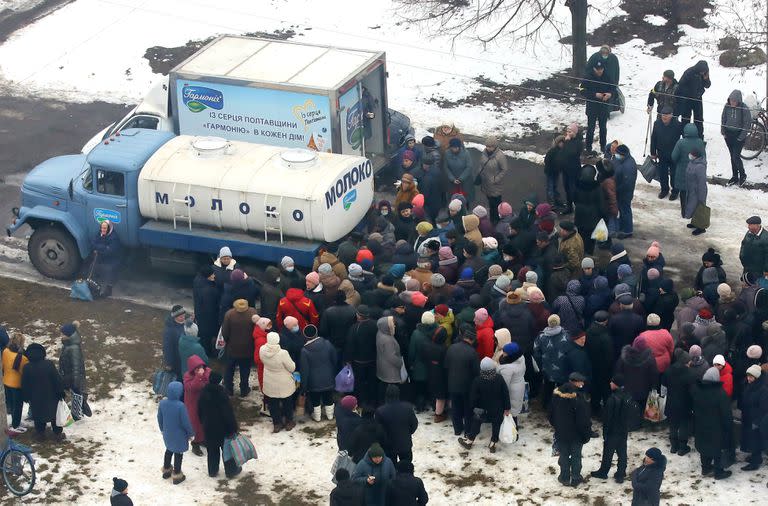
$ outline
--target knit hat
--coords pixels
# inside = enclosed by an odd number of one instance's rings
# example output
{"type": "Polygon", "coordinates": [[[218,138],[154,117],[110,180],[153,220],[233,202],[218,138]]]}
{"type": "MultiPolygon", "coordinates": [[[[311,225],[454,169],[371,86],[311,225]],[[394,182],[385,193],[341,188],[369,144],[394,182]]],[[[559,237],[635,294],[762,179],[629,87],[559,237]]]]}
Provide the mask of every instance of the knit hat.
{"type": "Polygon", "coordinates": [[[406,269],[405,264],[393,264],[390,268],[388,272],[395,280],[400,279],[405,275],[406,269]]]}
{"type": "MultiPolygon", "coordinates": [[[[186,313],[185,309],[180,305],[174,305],[171,309],[171,310],[170,314],[172,318],[175,318],[182,315],[185,315],[186,313]]],[[[64,333],[63,330],[63,326],[62,329],[62,333],[64,333]]]]}
{"type": "Polygon", "coordinates": [[[503,274],[503,270],[501,266],[496,264],[490,266],[488,272],[489,278],[497,278],[503,274]]]}
{"type": "Polygon", "coordinates": [[[500,217],[504,217],[509,216],[513,214],[513,210],[511,205],[510,204],[506,202],[502,202],[497,206],[497,210],[500,217]]]}
{"type": "Polygon", "coordinates": [[[426,305],[427,298],[421,291],[416,291],[411,294],[411,304],[417,307],[422,308],[426,305]]]}
{"type": "Polygon", "coordinates": [[[362,304],[357,307],[357,314],[363,317],[370,317],[371,313],[369,306],[365,305],[366,304],[362,304]]]}
{"type": "Polygon", "coordinates": [[[698,315],[701,319],[708,320],[713,318],[713,314],[711,310],[707,308],[703,308],[699,310],[698,315]]]}
{"type": "Polygon", "coordinates": [[[489,357],[485,357],[481,360],[480,365],[481,372],[482,371],[486,371],[495,370],[497,366],[496,362],[490,358],[489,357]]]}
{"type": "Polygon", "coordinates": [[[189,320],[188,319],[185,323],[184,330],[185,335],[193,337],[196,337],[198,334],[198,327],[193,321],[189,320]]]}
{"type": "Polygon", "coordinates": [[[641,334],[640,336],[636,337],[632,344],[632,347],[637,350],[640,351],[644,350],[649,348],[649,345],[647,341],[646,337],[641,334]]]}
{"type": "Polygon", "coordinates": [[[655,268],[652,268],[647,271],[647,276],[649,280],[655,280],[659,278],[660,274],[659,270],[655,268]]]}
{"type": "Polygon", "coordinates": [[[559,225],[561,229],[566,230],[564,231],[572,232],[576,230],[575,226],[572,222],[568,221],[561,221],[559,225]]]}
{"type": "Polygon", "coordinates": [[[584,269],[594,269],[595,263],[594,265],[594,260],[590,257],[585,257],[581,262],[581,268],[584,269]]]}
{"type": "Polygon", "coordinates": [[[344,409],[351,411],[357,407],[358,403],[357,398],[352,395],[346,395],[341,399],[340,404],[344,409]]]}
{"type": "Polygon", "coordinates": [[[760,377],[762,373],[761,368],[758,364],[754,364],[747,368],[746,373],[746,374],[751,376],[757,379],[760,378],[760,377]]]}
{"type": "Polygon", "coordinates": [[[309,272],[305,277],[306,282],[308,282],[310,286],[314,288],[314,287],[318,286],[320,282],[319,275],[317,272],[309,272]]]}
{"type": "Polygon", "coordinates": [[[732,291],[729,285],[725,283],[722,283],[717,286],[717,292],[718,294],[721,298],[728,297],[732,294],[732,291]]]}
{"type": "Polygon", "coordinates": [[[548,327],[553,328],[559,326],[560,326],[561,322],[560,318],[557,314],[553,314],[548,317],[547,321],[548,327]]]}
{"type": "Polygon", "coordinates": [[[646,318],[646,322],[648,327],[656,327],[660,326],[661,322],[660,316],[654,313],[650,313],[646,318]]]}
{"type": "Polygon", "coordinates": [[[294,266],[295,264],[294,260],[291,257],[287,256],[283,256],[280,262],[281,266],[281,267],[285,269],[291,266],[294,266]]]}
{"type": "Polygon", "coordinates": [[[621,296],[626,294],[631,295],[631,289],[628,284],[624,283],[619,283],[614,287],[613,292],[615,298],[617,299],[621,296]]]}
{"type": "Polygon", "coordinates": [[[481,308],[477,310],[476,310],[474,314],[474,323],[477,325],[481,324],[488,320],[489,317],[488,312],[485,308],[481,308]]]}
{"type": "Polygon", "coordinates": [[[283,326],[289,329],[293,328],[297,326],[298,326],[298,319],[292,316],[288,316],[284,318],[283,322],[283,326]]]}
{"type": "Polygon", "coordinates": [[[125,491],[128,487],[128,482],[125,480],[115,477],[113,477],[113,487],[116,491],[121,493],[125,491]]]}
{"type": "Polygon", "coordinates": [[[271,323],[270,319],[265,317],[261,317],[255,322],[258,327],[263,330],[267,330],[267,329],[271,323]]]}
{"type": "Polygon", "coordinates": [[[373,458],[376,457],[384,457],[385,453],[383,449],[379,443],[373,443],[369,448],[368,453],[369,457],[373,458]]]}
{"type": "Polygon", "coordinates": [[[421,319],[421,323],[427,325],[431,325],[435,323],[435,318],[433,313],[429,311],[426,311],[422,314],[421,319]]]}
{"type": "Polygon", "coordinates": [[[762,353],[762,348],[758,345],[752,345],[750,346],[749,346],[746,352],[747,357],[754,360],[758,360],[762,357],[763,351],[762,353]]]}
{"type": "Polygon", "coordinates": [[[612,377],[611,382],[612,383],[619,387],[623,387],[625,383],[624,377],[622,374],[618,373],[612,377]]]}
{"type": "Polygon", "coordinates": [[[522,302],[522,292],[520,288],[515,290],[509,291],[506,295],[506,302],[509,304],[514,305],[518,304],[522,302]]]}
{"type": "Polygon", "coordinates": [[[507,355],[507,356],[511,356],[519,352],[520,350],[519,344],[516,342],[510,342],[506,344],[505,344],[502,349],[503,353],[507,355]]]}
{"type": "Polygon", "coordinates": [[[720,374],[717,368],[713,367],[709,367],[704,374],[702,380],[704,382],[716,382],[720,381],[720,374]]]}
{"type": "Polygon", "coordinates": [[[460,211],[462,207],[462,203],[461,201],[457,199],[452,199],[454,200],[451,200],[448,206],[449,210],[455,212],[455,213],[460,211]]]}
{"type": "Polygon", "coordinates": [[[529,302],[534,303],[544,303],[545,299],[543,292],[537,287],[532,287],[528,289],[528,294],[529,302]]]}
{"type": "Polygon", "coordinates": [[[449,148],[459,148],[463,145],[460,139],[456,137],[454,137],[450,139],[448,144],[449,148]]]}
{"type": "Polygon", "coordinates": [[[477,205],[472,211],[473,214],[479,218],[483,218],[487,216],[488,216],[488,212],[483,206],[477,205]]]}
{"type": "Polygon", "coordinates": [[[617,241],[612,242],[611,250],[611,254],[613,255],[617,255],[625,251],[625,249],[622,243],[617,241]]]}
{"type": "Polygon", "coordinates": [[[303,330],[303,335],[308,339],[312,339],[318,336],[318,330],[316,326],[312,324],[308,324],[303,330]]]}
{"type": "Polygon", "coordinates": [[[483,248],[489,250],[496,250],[498,247],[498,241],[496,238],[492,237],[483,237],[482,240],[483,248]]]}
{"type": "Polygon", "coordinates": [[[534,283],[534,284],[538,282],[538,276],[536,272],[531,270],[531,271],[526,272],[525,277],[525,282],[530,283],[534,283]]]}
{"type": "Polygon", "coordinates": [[[414,278],[409,278],[405,283],[406,291],[414,292],[419,291],[420,291],[421,287],[421,284],[419,280],[414,278]]]}
{"type": "Polygon", "coordinates": [[[663,72],[663,76],[668,78],[670,79],[674,79],[675,75],[674,71],[669,69],[663,72]]]}
{"type": "Polygon", "coordinates": [[[470,267],[464,267],[461,271],[459,278],[461,280],[472,280],[474,276],[474,270],[470,267]]]}
{"type": "Polygon", "coordinates": [[[218,257],[220,258],[225,257],[232,257],[232,254],[230,248],[226,246],[225,246],[221,248],[220,249],[218,257]]]}
{"type": "Polygon", "coordinates": [[[698,345],[692,345],[689,350],[689,354],[691,358],[701,357],[702,355],[702,350],[700,346],[698,345]]]}
{"type": "Polygon", "coordinates": [[[648,249],[647,252],[647,256],[659,257],[660,253],[660,246],[658,242],[657,241],[653,241],[651,245],[648,249]]]}
{"type": "Polygon", "coordinates": [[[280,341],[280,337],[278,333],[276,332],[269,332],[267,335],[266,340],[267,338],[267,344],[275,345],[279,345],[280,341]]]}
{"type": "Polygon", "coordinates": [[[568,380],[574,382],[586,382],[586,377],[582,374],[578,372],[571,372],[568,377],[568,380]]]}
{"type": "Polygon", "coordinates": [[[656,448],[657,447],[653,447],[648,449],[645,453],[646,456],[657,462],[663,459],[663,455],[660,449],[656,448]]]}
{"type": "Polygon", "coordinates": [[[421,221],[415,227],[417,232],[421,235],[425,235],[432,231],[434,226],[430,223],[426,221],[421,221]]]}
{"type": "MultiPolygon", "coordinates": [[[[71,337],[78,328],[80,323],[77,321],[72,321],[74,322],[67,323],[61,326],[60,330],[63,335],[67,337],[71,337]]],[[[183,312],[180,314],[184,314],[183,312]]]]}
{"type": "Polygon", "coordinates": [[[231,282],[238,282],[242,281],[246,279],[246,276],[244,271],[240,269],[234,269],[231,274],[230,277],[231,282]]]}
{"type": "Polygon", "coordinates": [[[448,313],[450,309],[449,308],[446,304],[440,304],[436,306],[434,310],[435,314],[439,314],[441,316],[445,317],[448,313]]]}
{"type": "Polygon", "coordinates": [[[431,275],[430,280],[430,284],[435,288],[439,288],[445,286],[446,282],[445,277],[441,274],[439,273],[435,273],[431,275]]]}
{"type": "Polygon", "coordinates": [[[712,365],[720,365],[724,366],[726,362],[724,356],[720,354],[718,354],[713,358],[712,365]]]}
{"type": "Polygon", "coordinates": [[[353,263],[349,265],[348,270],[349,275],[356,277],[360,277],[363,273],[363,269],[360,265],[356,263],[353,263]]]}
{"type": "Polygon", "coordinates": [[[623,280],[626,277],[631,275],[632,273],[632,269],[630,265],[626,264],[621,264],[617,269],[617,276],[619,280],[623,280]]]}
{"type": "Polygon", "coordinates": [[[495,281],[494,286],[500,290],[505,291],[505,292],[509,289],[511,282],[510,278],[502,273],[495,281]]]}
{"type": "Polygon", "coordinates": [[[607,321],[608,321],[610,314],[607,312],[609,311],[601,310],[594,313],[593,318],[594,321],[599,323],[603,323],[607,321]]]}
{"type": "Polygon", "coordinates": [[[634,304],[634,298],[629,294],[625,293],[618,297],[617,300],[621,306],[633,306],[634,304]]]}
{"type": "Polygon", "coordinates": [[[402,156],[403,160],[415,161],[415,155],[413,151],[409,149],[405,150],[402,156]]]}
{"type": "Polygon", "coordinates": [[[453,253],[452,249],[448,246],[443,246],[439,248],[438,252],[438,256],[440,260],[448,260],[454,257],[455,256],[453,253]]]}
{"type": "Polygon", "coordinates": [[[663,290],[665,293],[669,294],[673,292],[674,288],[674,284],[672,279],[668,278],[663,278],[660,283],[659,288],[663,290]]]}
{"type": "Polygon", "coordinates": [[[374,255],[372,251],[366,248],[361,248],[363,249],[358,250],[355,260],[357,263],[361,263],[363,260],[367,259],[371,261],[375,260],[374,259],[374,255]]]}

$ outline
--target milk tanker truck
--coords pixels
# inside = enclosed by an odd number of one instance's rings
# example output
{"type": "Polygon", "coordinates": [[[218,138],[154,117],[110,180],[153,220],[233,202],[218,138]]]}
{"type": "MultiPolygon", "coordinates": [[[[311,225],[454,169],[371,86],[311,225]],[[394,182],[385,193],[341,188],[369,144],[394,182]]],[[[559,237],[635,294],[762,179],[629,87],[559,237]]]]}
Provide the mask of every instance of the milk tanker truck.
{"type": "Polygon", "coordinates": [[[40,164],[26,176],[21,189],[21,208],[14,208],[14,218],[6,233],[10,236],[25,224],[33,229],[27,244],[31,263],[45,276],[60,279],[74,278],[91,252],[91,242],[103,220],[111,221],[124,247],[146,251],[153,266],[178,272],[186,270],[227,245],[236,257],[276,263],[285,255],[292,256],[298,265],[310,266],[320,244],[344,238],[365,215],[374,197],[372,163],[365,157],[225,140],[217,137],[198,137],[146,129],[128,129],[102,141],[88,153],[55,157],[40,164]]]}

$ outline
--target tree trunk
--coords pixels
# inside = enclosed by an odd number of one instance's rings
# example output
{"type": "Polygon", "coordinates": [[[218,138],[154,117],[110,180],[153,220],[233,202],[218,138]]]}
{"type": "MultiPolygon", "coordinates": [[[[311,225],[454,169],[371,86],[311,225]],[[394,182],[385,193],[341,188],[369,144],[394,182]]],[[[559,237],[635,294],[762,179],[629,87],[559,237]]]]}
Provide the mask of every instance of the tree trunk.
{"type": "MultiPolygon", "coordinates": [[[[5,388],[0,388],[0,450],[4,449],[7,443],[7,439],[8,437],[6,431],[8,427],[7,424],[7,412],[5,392],[5,388]]],[[[0,361],[0,377],[2,377],[2,364],[0,361]]]]}
{"type": "Polygon", "coordinates": [[[568,5],[571,11],[572,27],[572,62],[571,75],[578,77],[582,77],[587,60],[586,49],[587,25],[588,0],[569,0],[568,5]]]}

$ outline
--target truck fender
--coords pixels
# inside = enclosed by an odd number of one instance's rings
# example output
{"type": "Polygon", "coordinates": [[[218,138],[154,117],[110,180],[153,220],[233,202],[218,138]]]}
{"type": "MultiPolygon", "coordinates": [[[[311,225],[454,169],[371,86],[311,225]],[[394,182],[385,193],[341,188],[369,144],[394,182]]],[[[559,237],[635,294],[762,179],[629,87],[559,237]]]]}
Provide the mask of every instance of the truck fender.
{"type": "Polygon", "coordinates": [[[36,206],[31,208],[27,207],[21,207],[16,222],[7,229],[9,236],[25,223],[42,222],[54,224],[58,224],[65,228],[77,243],[81,258],[85,259],[90,255],[91,249],[91,245],[86,233],[77,221],[68,213],[44,206],[36,206]]]}

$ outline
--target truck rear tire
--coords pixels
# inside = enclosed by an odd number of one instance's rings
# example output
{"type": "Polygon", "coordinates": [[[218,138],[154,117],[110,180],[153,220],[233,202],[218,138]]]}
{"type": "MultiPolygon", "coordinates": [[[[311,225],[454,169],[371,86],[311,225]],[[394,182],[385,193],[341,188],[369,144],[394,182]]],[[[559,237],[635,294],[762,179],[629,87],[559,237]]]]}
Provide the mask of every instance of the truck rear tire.
{"type": "Polygon", "coordinates": [[[35,229],[28,242],[28,253],[33,265],[41,274],[54,279],[72,279],[76,276],[80,269],[82,261],[79,250],[76,243],[69,233],[59,227],[49,225],[35,229]]]}

